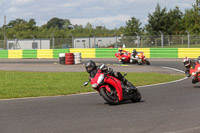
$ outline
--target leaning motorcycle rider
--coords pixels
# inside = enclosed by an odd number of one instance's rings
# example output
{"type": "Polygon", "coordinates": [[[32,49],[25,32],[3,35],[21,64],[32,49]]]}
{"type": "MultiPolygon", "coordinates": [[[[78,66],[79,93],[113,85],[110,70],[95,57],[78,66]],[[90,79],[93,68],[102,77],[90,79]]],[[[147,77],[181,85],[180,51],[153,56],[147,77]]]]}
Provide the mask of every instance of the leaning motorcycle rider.
{"type": "Polygon", "coordinates": [[[131,58],[130,62],[135,63],[136,63],[136,59],[137,61],[136,56],[138,53],[136,50],[137,49],[133,49],[132,53],[131,54],[131,58]]]}
{"type": "MultiPolygon", "coordinates": [[[[191,76],[190,71],[190,69],[194,69],[196,64],[195,62],[197,61],[194,61],[187,57],[186,56],[183,60],[183,64],[184,64],[186,70],[185,71],[186,76],[189,77],[191,76]]],[[[199,81],[194,77],[192,77],[192,82],[193,84],[199,81]]]]}
{"type": "MultiPolygon", "coordinates": [[[[113,71],[113,69],[105,65],[104,66],[101,70],[105,73],[108,73],[112,76],[118,79],[124,83],[128,88],[127,87],[127,91],[136,90],[136,87],[131,83],[123,76],[122,75],[120,72],[117,72],[113,71]]],[[[89,74],[89,80],[90,82],[92,78],[94,78],[97,72],[100,68],[101,65],[97,66],[95,62],[91,60],[89,60],[89,61],[85,63],[85,66],[86,70],[89,74]]]]}
{"type": "Polygon", "coordinates": [[[136,49],[133,49],[132,53],[131,54],[135,59],[136,57],[136,56],[138,52],[137,53],[136,49]]]}
{"type": "Polygon", "coordinates": [[[127,56],[128,55],[128,51],[122,50],[124,49],[119,49],[117,53],[118,53],[117,56],[117,57],[120,63],[122,60],[120,60],[124,57],[122,56],[123,54],[127,56]]]}

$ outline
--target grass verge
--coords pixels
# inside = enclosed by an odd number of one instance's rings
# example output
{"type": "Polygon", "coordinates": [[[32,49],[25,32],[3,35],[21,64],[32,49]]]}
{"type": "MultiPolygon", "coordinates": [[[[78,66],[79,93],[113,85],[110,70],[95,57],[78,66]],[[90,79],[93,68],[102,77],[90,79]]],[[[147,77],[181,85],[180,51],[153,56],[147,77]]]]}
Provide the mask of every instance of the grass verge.
{"type": "MultiPolygon", "coordinates": [[[[49,96],[64,95],[80,93],[89,92],[94,91],[89,84],[87,87],[82,86],[83,83],[88,80],[88,73],[84,72],[29,72],[7,71],[0,71],[0,99],[20,98],[25,97],[30,97],[49,96]]],[[[127,73],[129,74],[125,77],[136,86],[139,86],[160,83],[167,82],[179,79],[184,77],[185,75],[181,74],[179,75],[175,75],[156,73],[127,73]]]]}

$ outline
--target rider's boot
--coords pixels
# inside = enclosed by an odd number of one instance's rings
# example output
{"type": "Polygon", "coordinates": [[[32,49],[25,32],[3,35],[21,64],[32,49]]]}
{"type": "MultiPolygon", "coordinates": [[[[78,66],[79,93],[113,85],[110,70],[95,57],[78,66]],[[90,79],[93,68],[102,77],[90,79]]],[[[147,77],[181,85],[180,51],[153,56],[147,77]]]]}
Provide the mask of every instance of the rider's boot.
{"type": "Polygon", "coordinates": [[[123,82],[127,87],[127,92],[134,91],[138,90],[137,89],[135,86],[126,79],[124,77],[123,82]]]}
{"type": "Polygon", "coordinates": [[[192,83],[194,84],[198,82],[198,80],[196,79],[192,79],[192,83]]]}

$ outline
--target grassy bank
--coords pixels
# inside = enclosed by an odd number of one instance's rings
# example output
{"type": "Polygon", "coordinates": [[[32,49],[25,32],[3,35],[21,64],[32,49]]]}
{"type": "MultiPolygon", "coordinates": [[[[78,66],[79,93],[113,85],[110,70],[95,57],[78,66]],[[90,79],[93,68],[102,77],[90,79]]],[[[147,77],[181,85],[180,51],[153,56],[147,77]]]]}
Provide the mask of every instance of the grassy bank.
{"type": "MultiPolygon", "coordinates": [[[[89,84],[87,87],[82,86],[83,83],[88,80],[88,73],[84,72],[28,72],[8,71],[0,71],[0,99],[16,98],[29,97],[48,96],[65,95],[78,93],[89,92],[93,91],[93,90],[89,84]]],[[[179,75],[174,75],[155,73],[127,73],[129,74],[125,77],[136,86],[148,85],[150,84],[161,83],[176,80],[184,77],[183,73],[179,75]]]]}

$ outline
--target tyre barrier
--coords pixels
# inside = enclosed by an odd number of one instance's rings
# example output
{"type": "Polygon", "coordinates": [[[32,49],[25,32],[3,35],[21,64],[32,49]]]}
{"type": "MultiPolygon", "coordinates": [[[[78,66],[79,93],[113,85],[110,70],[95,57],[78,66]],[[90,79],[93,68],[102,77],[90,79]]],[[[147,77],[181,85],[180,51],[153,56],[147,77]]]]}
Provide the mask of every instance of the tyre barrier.
{"type": "Polygon", "coordinates": [[[67,65],[76,64],[81,64],[82,63],[81,54],[82,53],[59,53],[59,64],[67,65]]]}
{"type": "Polygon", "coordinates": [[[74,64],[74,54],[72,53],[65,53],[65,65],[70,65],[74,64]]]}
{"type": "Polygon", "coordinates": [[[65,62],[65,53],[60,53],[59,56],[59,64],[63,64],[64,66],[65,62]]]}
{"type": "Polygon", "coordinates": [[[74,53],[74,64],[81,64],[82,62],[81,57],[81,53],[74,53]]]}

